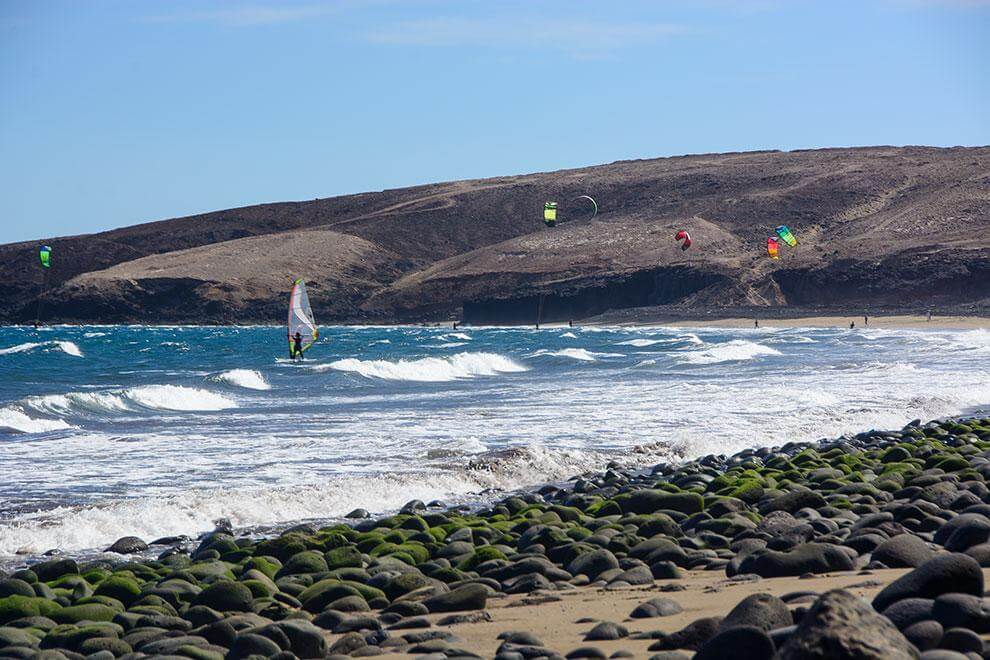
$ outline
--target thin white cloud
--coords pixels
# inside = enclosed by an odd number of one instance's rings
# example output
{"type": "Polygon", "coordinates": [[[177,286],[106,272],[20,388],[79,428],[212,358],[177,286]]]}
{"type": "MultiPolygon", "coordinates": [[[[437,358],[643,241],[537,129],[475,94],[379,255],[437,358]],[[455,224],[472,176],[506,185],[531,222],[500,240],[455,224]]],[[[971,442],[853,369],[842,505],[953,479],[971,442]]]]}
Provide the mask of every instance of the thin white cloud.
{"type": "Polygon", "coordinates": [[[224,9],[182,12],[146,16],[142,20],[146,22],[163,23],[186,23],[205,22],[231,26],[253,26],[279,24],[297,22],[329,13],[330,8],[322,6],[244,6],[224,9]]]}
{"type": "Polygon", "coordinates": [[[431,47],[478,47],[509,50],[536,49],[564,51],[576,56],[604,55],[622,48],[656,42],[691,32],[685,27],[679,24],[650,22],[602,22],[580,19],[493,18],[489,19],[439,18],[406,21],[377,27],[365,33],[365,38],[374,43],[431,47]]]}

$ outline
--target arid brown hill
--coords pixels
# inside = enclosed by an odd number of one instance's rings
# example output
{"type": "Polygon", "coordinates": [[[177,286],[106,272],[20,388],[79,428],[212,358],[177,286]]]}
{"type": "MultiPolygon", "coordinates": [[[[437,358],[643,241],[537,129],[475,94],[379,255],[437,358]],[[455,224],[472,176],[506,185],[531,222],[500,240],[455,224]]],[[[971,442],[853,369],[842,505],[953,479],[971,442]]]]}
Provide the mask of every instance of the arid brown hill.
{"type": "Polygon", "coordinates": [[[403,321],[457,318],[486,323],[530,323],[542,297],[544,319],[584,318],[610,310],[645,307],[689,315],[757,308],[768,315],[796,308],[922,310],[929,305],[985,313],[990,309],[990,148],[877,147],[804,151],[718,154],[623,162],[574,170],[447,183],[309,201],[266,204],[144,224],[106,232],[0,246],[0,322],[33,320],[42,283],[35,250],[42,241],[54,248],[54,268],[40,307],[46,321],[231,322],[282,320],[291,278],[305,276],[320,321],[403,321]],[[575,219],[548,230],[541,221],[544,200],[560,201],[566,216],[569,202],[582,193],[596,197],[602,210],[595,220],[575,219]],[[779,262],[766,258],[765,240],[781,222],[789,225],[800,240],[796,249],[783,246],[779,262]],[[678,229],[688,229],[695,244],[686,252],[672,239],[678,229]]]}

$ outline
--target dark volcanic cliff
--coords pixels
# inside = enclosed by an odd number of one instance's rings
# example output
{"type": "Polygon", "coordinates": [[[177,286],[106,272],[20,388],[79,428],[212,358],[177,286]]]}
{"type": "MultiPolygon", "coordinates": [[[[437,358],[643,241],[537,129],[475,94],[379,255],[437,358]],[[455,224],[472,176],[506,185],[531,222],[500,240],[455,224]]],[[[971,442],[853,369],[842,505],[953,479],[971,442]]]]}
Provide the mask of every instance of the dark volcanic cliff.
{"type": "Polygon", "coordinates": [[[474,322],[530,323],[542,297],[545,319],[582,318],[617,309],[652,307],[689,316],[757,308],[770,315],[793,308],[849,310],[867,307],[919,311],[930,305],[980,313],[990,312],[990,148],[868,148],[705,155],[627,162],[558,172],[454,182],[302,202],[275,203],[156,222],[95,234],[0,246],[0,322],[33,320],[42,283],[35,250],[42,241],[54,247],[54,267],[41,307],[45,321],[229,322],[282,320],[290,279],[305,276],[319,321],[409,321],[463,317],[474,322]],[[558,200],[563,206],[580,194],[594,195],[602,210],[595,220],[576,219],[549,230],[541,222],[543,201],[558,200]],[[788,224],[800,240],[795,250],[783,245],[779,262],[766,257],[765,240],[780,223],[788,224]],[[683,253],[672,237],[681,228],[690,231],[695,245],[683,253]]]}

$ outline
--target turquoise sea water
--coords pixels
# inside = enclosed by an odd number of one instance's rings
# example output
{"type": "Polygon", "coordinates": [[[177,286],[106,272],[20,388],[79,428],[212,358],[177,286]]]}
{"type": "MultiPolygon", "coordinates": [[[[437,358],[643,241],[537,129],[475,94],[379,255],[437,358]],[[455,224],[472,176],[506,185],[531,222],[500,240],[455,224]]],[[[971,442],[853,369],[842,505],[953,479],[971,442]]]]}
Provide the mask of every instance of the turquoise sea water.
{"type": "Polygon", "coordinates": [[[957,331],[797,329],[551,328],[541,330],[500,328],[330,327],[302,364],[288,362],[282,327],[92,327],[0,328],[0,556],[59,548],[72,551],[103,547],[122,535],[155,536],[204,531],[222,516],[241,527],[337,518],[356,506],[384,512],[410,499],[478,499],[486,488],[508,489],[568,477],[612,460],[645,465],[674,458],[902,425],[910,420],[963,413],[990,403],[990,333],[983,330],[957,331]]]}

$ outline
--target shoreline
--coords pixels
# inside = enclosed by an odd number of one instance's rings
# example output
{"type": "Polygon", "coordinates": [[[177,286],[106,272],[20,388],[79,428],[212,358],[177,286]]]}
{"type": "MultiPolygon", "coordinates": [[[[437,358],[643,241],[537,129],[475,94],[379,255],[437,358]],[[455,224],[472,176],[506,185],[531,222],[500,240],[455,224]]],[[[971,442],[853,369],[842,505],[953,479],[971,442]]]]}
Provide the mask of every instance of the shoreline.
{"type": "Polygon", "coordinates": [[[243,536],[223,528],[191,540],[172,538],[155,560],[135,558],[148,547],[140,539],[124,538],[114,544],[120,558],[79,562],[64,554],[0,576],[0,657],[28,657],[39,647],[60,650],[67,659],[105,650],[120,658],[136,652],[216,658],[291,651],[297,656],[400,654],[514,658],[527,646],[525,657],[605,657],[621,649],[639,657],[663,649],[707,657],[733,645],[735,625],[756,622],[758,631],[746,630],[750,642],[772,650],[792,648],[811,634],[850,635],[849,631],[812,626],[817,607],[842,607],[863,622],[862,629],[903,651],[911,643],[879,613],[898,599],[879,598],[875,610],[842,594],[871,597],[913,571],[950,570],[938,592],[983,594],[983,568],[990,562],[990,417],[913,422],[899,431],[867,431],[851,437],[744,450],[730,457],[711,455],[634,471],[610,465],[601,471],[507,495],[479,509],[430,507],[419,501],[408,502],[398,514],[375,518],[360,510],[350,513],[351,524],[298,525],[272,537],[243,536]],[[644,618],[628,618],[639,605],[644,618]]]}
{"type": "MultiPolygon", "coordinates": [[[[924,315],[914,314],[882,313],[868,316],[869,322],[865,324],[863,313],[805,314],[799,311],[794,316],[774,315],[764,317],[759,315],[731,315],[717,318],[687,315],[625,320],[617,317],[614,321],[590,320],[576,320],[571,327],[566,320],[541,323],[539,329],[631,327],[714,328],[753,328],[753,321],[758,319],[760,328],[849,328],[849,322],[855,323],[855,329],[922,329],[945,330],[990,329],[990,316],[957,314],[933,315],[930,320],[924,315]]],[[[235,323],[225,324],[150,323],[146,324],[65,323],[43,324],[38,329],[98,327],[205,328],[282,328],[284,323],[235,323]]],[[[321,324],[322,328],[425,328],[452,329],[453,321],[440,322],[418,322],[386,324],[333,323],[321,324]]],[[[457,329],[516,328],[533,328],[535,324],[495,325],[474,325],[458,321],[457,329]]],[[[16,328],[33,329],[30,324],[0,324],[0,328],[16,328]]],[[[782,311],[769,309],[752,311],[782,311]]]]}

